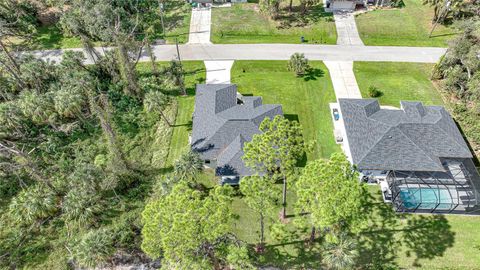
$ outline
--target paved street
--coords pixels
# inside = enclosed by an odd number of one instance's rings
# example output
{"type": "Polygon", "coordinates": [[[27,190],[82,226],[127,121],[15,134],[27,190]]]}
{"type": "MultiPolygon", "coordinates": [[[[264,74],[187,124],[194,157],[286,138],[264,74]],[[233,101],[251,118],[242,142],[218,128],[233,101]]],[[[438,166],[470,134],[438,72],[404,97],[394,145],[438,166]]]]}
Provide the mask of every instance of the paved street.
{"type": "MultiPolygon", "coordinates": [[[[180,52],[182,60],[288,60],[293,53],[302,51],[309,60],[338,61],[376,61],[409,62],[436,63],[442,55],[446,52],[446,48],[420,47],[369,46],[320,45],[284,44],[210,44],[206,45],[196,44],[188,44],[184,45],[180,45],[180,52]]],[[[176,50],[175,45],[157,45],[153,47],[157,61],[168,61],[174,58],[176,54],[176,50]]],[[[63,52],[62,50],[33,51],[36,56],[45,59],[59,61],[63,52]]],[[[149,61],[147,53],[143,52],[140,61],[149,61]]],[[[109,48],[99,48],[100,54],[109,48]]],[[[82,51],[82,49],[74,49],[72,50],[82,51]]],[[[85,62],[92,63],[91,59],[85,62]]]]}

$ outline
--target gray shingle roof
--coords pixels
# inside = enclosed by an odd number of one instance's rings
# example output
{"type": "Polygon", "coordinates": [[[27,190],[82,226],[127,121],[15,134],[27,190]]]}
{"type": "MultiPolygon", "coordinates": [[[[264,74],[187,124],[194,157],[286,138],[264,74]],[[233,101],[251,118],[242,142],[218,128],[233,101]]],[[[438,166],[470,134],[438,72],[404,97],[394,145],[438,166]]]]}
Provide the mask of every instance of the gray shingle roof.
{"type": "Polygon", "coordinates": [[[191,143],[192,149],[198,152],[203,159],[217,160],[217,175],[236,175],[243,176],[252,174],[251,170],[245,166],[242,160],[244,142],[250,141],[254,134],[260,133],[258,128],[263,119],[267,117],[271,118],[283,114],[281,105],[267,104],[263,105],[261,97],[255,97],[247,96],[242,98],[241,102],[237,105],[237,86],[232,84],[199,84],[196,88],[195,106],[193,118],[192,137],[191,143]]]}
{"type": "Polygon", "coordinates": [[[360,169],[383,170],[434,171],[446,171],[439,158],[472,158],[470,151],[455,123],[448,112],[442,106],[425,106],[420,102],[413,102],[401,101],[401,110],[381,109],[377,100],[373,99],[338,99],[345,126],[346,134],[353,161],[360,169]]]}

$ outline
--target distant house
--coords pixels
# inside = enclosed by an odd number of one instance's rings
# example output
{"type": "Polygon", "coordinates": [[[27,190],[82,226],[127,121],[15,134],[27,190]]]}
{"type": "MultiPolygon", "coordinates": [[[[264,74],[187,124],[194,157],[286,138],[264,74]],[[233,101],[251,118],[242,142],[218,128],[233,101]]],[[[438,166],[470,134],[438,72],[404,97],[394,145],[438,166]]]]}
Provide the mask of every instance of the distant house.
{"type": "Polygon", "coordinates": [[[237,93],[237,86],[233,84],[199,84],[196,88],[195,104],[192,130],[191,145],[193,150],[199,153],[207,166],[215,169],[217,176],[221,177],[223,183],[227,183],[236,184],[242,176],[252,175],[253,173],[244,163],[241,159],[244,153],[243,148],[244,144],[252,139],[253,135],[260,133],[259,128],[260,123],[267,117],[273,118],[277,115],[283,114],[281,105],[266,104],[262,104],[262,97],[242,96],[237,93]]]}
{"type": "Polygon", "coordinates": [[[197,3],[206,4],[211,3],[209,4],[215,3],[219,4],[230,3],[247,3],[247,0],[187,0],[191,3],[197,3]]]}
{"type": "Polygon", "coordinates": [[[327,0],[326,4],[328,9],[333,10],[343,10],[347,11],[354,10],[358,7],[377,6],[390,6],[391,2],[390,0],[327,0]]]}
{"type": "Polygon", "coordinates": [[[425,211],[436,212],[471,211],[478,208],[480,200],[480,178],[472,160],[473,156],[451,116],[442,106],[425,106],[420,102],[411,102],[401,101],[401,109],[382,109],[376,99],[339,99],[340,116],[343,122],[343,148],[350,161],[356,166],[363,176],[364,181],[380,183],[385,200],[393,203],[397,211],[425,211]]]}

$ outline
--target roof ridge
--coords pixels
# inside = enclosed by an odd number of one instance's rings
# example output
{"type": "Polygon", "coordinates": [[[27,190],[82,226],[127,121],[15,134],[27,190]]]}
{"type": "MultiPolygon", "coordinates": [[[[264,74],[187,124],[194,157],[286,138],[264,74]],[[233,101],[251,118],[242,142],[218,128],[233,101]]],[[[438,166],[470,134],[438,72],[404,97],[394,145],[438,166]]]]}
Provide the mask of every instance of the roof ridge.
{"type": "MultiPolygon", "coordinates": [[[[446,134],[448,138],[454,142],[454,143],[462,149],[464,148],[464,145],[460,145],[460,143],[456,140],[451,137],[453,136],[449,136],[451,135],[447,133],[442,129],[436,126],[436,125],[440,120],[440,119],[444,117],[442,116],[438,121],[433,124],[431,125],[433,125],[444,134],[446,134]]],[[[462,137],[463,139],[463,134],[462,137]]],[[[469,151],[470,153],[470,150],[469,151]]]]}
{"type": "MultiPolygon", "coordinates": [[[[241,134],[239,134],[227,145],[218,153],[217,157],[220,157],[225,151],[227,149],[239,138],[240,144],[240,150],[243,151],[242,139],[244,142],[245,140],[241,134]]],[[[235,156],[238,152],[235,153],[235,154],[230,157],[227,161],[228,162],[230,162],[235,156]]]]}
{"type": "MultiPolygon", "coordinates": [[[[403,135],[405,137],[417,147],[424,155],[425,156],[433,162],[436,163],[435,160],[431,159],[429,155],[413,141],[405,134],[402,130],[395,126],[396,127],[391,127],[385,132],[383,136],[381,136],[379,140],[373,144],[373,145],[366,154],[362,157],[358,163],[359,165],[367,155],[368,154],[369,154],[371,149],[372,149],[380,142],[382,138],[384,138],[387,134],[389,132],[394,128],[400,131],[403,135]]],[[[438,162],[441,165],[440,159],[438,162]]]]}
{"type": "MultiPolygon", "coordinates": [[[[434,162],[436,161],[432,159],[429,154],[426,153],[422,147],[421,147],[406,134],[400,129],[399,129],[402,134],[410,141],[419,149],[423,152],[423,154],[427,156],[428,158],[434,162]]],[[[438,163],[439,163],[442,168],[443,166],[439,158],[440,157],[436,157],[438,158],[438,163]]],[[[431,125],[433,125],[432,123],[431,125]]]]}

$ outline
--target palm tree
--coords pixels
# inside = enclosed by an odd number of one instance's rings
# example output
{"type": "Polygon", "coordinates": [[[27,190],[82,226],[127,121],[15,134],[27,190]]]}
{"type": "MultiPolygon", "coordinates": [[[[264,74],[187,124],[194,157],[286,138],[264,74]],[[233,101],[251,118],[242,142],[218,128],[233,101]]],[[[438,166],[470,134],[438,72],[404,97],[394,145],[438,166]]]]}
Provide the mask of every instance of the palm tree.
{"type": "Polygon", "coordinates": [[[184,80],[184,73],[182,65],[180,61],[176,60],[172,60],[169,67],[165,70],[165,72],[168,78],[175,86],[179,87],[182,95],[186,95],[186,92],[184,80]]]}
{"type": "Polygon", "coordinates": [[[300,76],[304,75],[307,70],[309,67],[308,63],[308,59],[306,58],[305,57],[303,53],[294,53],[290,58],[289,62],[287,67],[289,71],[294,71],[296,75],[300,77],[300,76]]]}
{"type": "Polygon", "coordinates": [[[325,244],[325,250],[323,254],[323,263],[330,269],[352,269],[355,265],[356,258],[358,257],[358,252],[356,249],[356,244],[352,239],[345,236],[340,236],[336,242],[330,243],[325,244]]]}
{"type": "Polygon", "coordinates": [[[75,89],[71,90],[66,90],[62,89],[62,90],[56,92],[54,98],[54,105],[55,109],[58,113],[64,117],[72,118],[77,116],[81,116],[82,109],[86,107],[86,99],[83,94],[75,89]]]}
{"type": "Polygon", "coordinates": [[[186,149],[181,155],[174,165],[174,170],[175,174],[179,179],[184,180],[190,181],[194,180],[197,174],[202,171],[203,167],[203,162],[200,157],[198,153],[195,152],[190,149],[186,149]]]}
{"type": "Polygon", "coordinates": [[[160,114],[163,119],[167,124],[170,128],[172,125],[166,116],[163,111],[169,103],[169,101],[168,97],[164,94],[158,91],[150,91],[148,92],[147,92],[144,98],[144,107],[146,111],[151,112],[156,112],[160,114]]]}

